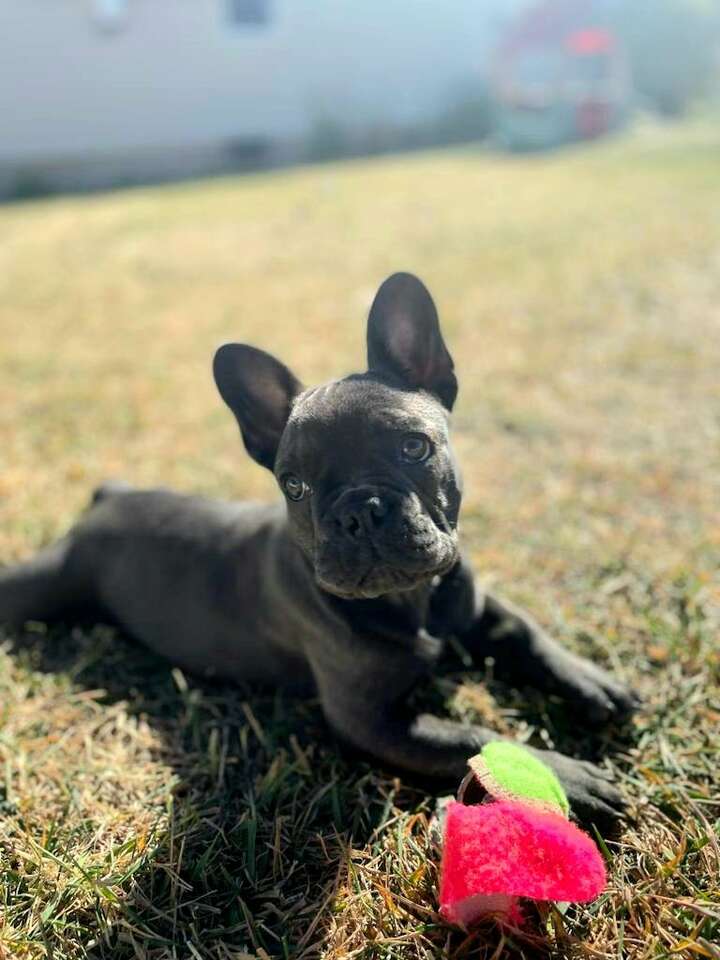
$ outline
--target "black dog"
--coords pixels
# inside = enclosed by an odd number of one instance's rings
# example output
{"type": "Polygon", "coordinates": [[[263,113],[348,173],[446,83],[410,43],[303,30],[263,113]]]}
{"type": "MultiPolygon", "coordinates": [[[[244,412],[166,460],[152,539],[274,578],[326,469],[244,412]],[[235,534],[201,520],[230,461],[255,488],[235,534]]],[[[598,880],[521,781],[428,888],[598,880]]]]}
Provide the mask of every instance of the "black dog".
{"type": "MultiPolygon", "coordinates": [[[[461,778],[467,758],[495,735],[489,730],[407,712],[402,703],[410,689],[437,664],[446,638],[454,635],[478,663],[493,656],[498,676],[566,697],[592,723],[628,713],[636,704],[634,695],[597,667],[559,648],[523,613],[480,591],[459,554],[457,530],[461,483],[448,439],[448,418],[458,391],[453,364],[442,338],[434,304],[422,282],[409,274],[396,274],[382,284],[371,309],[368,326],[368,371],[307,391],[284,365],[264,352],[246,345],[226,344],[215,354],[214,373],[219,391],[237,419],[248,453],[274,473],[287,503],[271,506],[211,502],[162,490],[140,491],[114,484],[99,488],[87,513],[65,538],[26,564],[0,572],[0,621],[46,620],[89,609],[118,623],[146,644],[191,672],[228,679],[317,689],[328,721],[340,736],[392,766],[432,776],[461,778]]],[[[562,779],[574,808],[582,818],[599,820],[618,815],[623,801],[602,770],[590,764],[547,751],[542,754],[562,779]]]]}

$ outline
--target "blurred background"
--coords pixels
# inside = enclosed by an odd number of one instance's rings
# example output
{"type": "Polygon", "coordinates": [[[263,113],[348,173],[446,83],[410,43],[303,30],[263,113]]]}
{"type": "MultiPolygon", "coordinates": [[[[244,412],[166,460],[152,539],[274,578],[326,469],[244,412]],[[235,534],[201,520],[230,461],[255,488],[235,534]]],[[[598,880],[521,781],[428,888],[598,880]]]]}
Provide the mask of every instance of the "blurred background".
{"type": "Polygon", "coordinates": [[[666,117],[682,117],[699,97],[717,89],[720,9],[714,0],[363,0],[78,0],[5,0],[0,11],[0,196],[33,196],[56,189],[84,189],[463,141],[486,141],[508,150],[544,149],[606,135],[626,125],[638,110],[649,110],[666,117]]]}
{"type": "Polygon", "coordinates": [[[275,351],[310,383],[363,367],[365,312],[381,279],[399,268],[420,273],[436,296],[462,379],[455,434],[469,470],[466,529],[479,562],[513,571],[520,555],[554,555],[565,570],[574,550],[646,548],[653,563],[661,556],[646,535],[660,521],[653,496],[695,491],[705,504],[710,479],[688,478],[689,446],[698,465],[713,451],[714,407],[702,393],[706,373],[714,382],[720,53],[720,3],[707,0],[233,0],[7,0],[0,7],[0,290],[0,458],[1,556],[10,560],[65,529],[95,483],[118,473],[137,483],[166,483],[216,494],[273,496],[273,480],[245,458],[209,376],[209,357],[222,339],[245,339],[275,351]],[[685,380],[685,404],[675,403],[678,378],[685,380]],[[631,514],[626,525],[616,522],[624,503],[631,514]]]}

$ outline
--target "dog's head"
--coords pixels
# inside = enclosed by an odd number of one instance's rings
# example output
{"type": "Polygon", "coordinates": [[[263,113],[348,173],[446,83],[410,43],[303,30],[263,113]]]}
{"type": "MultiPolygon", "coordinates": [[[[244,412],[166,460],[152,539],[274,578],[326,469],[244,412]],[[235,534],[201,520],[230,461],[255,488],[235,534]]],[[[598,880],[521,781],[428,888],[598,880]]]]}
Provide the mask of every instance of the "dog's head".
{"type": "Polygon", "coordinates": [[[448,419],[458,390],[452,362],[442,338],[435,306],[425,286],[411,274],[395,274],[382,284],[373,303],[368,322],[368,371],[306,390],[285,366],[267,353],[246,345],[226,344],[217,351],[213,370],[220,394],[237,418],[247,451],[259,463],[272,470],[287,501],[290,532],[313,564],[317,582],[323,589],[345,598],[368,598],[412,588],[450,569],[458,559],[457,522],[461,496],[458,470],[449,444],[448,419]]]}

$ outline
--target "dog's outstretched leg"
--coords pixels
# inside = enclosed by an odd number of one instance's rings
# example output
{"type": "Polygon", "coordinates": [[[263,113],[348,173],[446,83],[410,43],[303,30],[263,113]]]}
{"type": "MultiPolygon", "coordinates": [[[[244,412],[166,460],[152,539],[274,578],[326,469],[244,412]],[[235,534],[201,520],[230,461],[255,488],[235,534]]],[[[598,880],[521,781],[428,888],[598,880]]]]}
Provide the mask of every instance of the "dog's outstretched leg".
{"type": "MultiPolygon", "coordinates": [[[[434,778],[461,780],[467,771],[467,760],[491,740],[499,739],[497,734],[484,727],[466,725],[427,714],[414,716],[381,704],[349,702],[349,697],[322,699],[327,718],[340,737],[397,768],[434,778]]],[[[549,750],[532,750],[554,770],[564,787],[576,816],[583,822],[596,824],[604,828],[621,815],[625,802],[605,771],[593,764],[549,750]]]]}
{"type": "Polygon", "coordinates": [[[502,680],[559,695],[575,706],[579,714],[589,723],[601,723],[626,717],[640,705],[637,695],[598,666],[564,649],[547,635],[529,615],[508,602],[487,593],[479,614],[469,628],[458,637],[462,645],[478,663],[488,656],[494,659],[496,675],[502,680]]]}
{"type": "Polygon", "coordinates": [[[68,568],[70,541],[66,538],[42,550],[31,559],[18,565],[0,569],[0,623],[19,625],[29,620],[46,621],[56,619],[72,606],[77,597],[76,583],[68,568]]]}
{"type": "MultiPolygon", "coordinates": [[[[61,539],[39,551],[34,557],[18,565],[0,568],[0,623],[19,625],[29,620],[45,622],[61,619],[66,615],[95,614],[102,612],[95,602],[93,584],[93,557],[82,559],[82,537],[78,535],[81,526],[79,523],[61,539]]],[[[121,480],[104,482],[94,490],[85,515],[89,514],[100,504],[109,499],[132,490],[132,486],[121,480]]]]}

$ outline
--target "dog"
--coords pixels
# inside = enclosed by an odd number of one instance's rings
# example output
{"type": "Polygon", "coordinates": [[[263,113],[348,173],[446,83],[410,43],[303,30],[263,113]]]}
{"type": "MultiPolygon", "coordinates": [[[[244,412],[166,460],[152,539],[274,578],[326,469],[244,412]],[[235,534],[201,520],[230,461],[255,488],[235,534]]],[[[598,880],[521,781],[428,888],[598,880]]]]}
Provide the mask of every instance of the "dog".
{"type": "MultiPolygon", "coordinates": [[[[274,474],[285,501],[274,505],[217,502],[160,489],[140,491],[116,482],[99,487],[88,510],[66,536],[24,564],[0,570],[0,622],[66,619],[81,611],[114,623],[188,672],[207,677],[317,692],[329,726],[346,742],[394,769],[445,780],[462,778],[468,758],[497,735],[490,730],[410,711],[404,703],[414,687],[436,669],[449,638],[455,638],[478,665],[491,656],[497,677],[565,697],[585,720],[595,723],[626,717],[639,703],[634,693],[595,665],[562,649],[525,613],[481,589],[461,553],[457,539],[462,480],[449,442],[449,417],[459,388],[431,295],[416,276],[398,272],[381,285],[370,310],[367,331],[368,370],[306,390],[283,363],[256,347],[234,343],[221,346],[214,357],[214,377],[221,396],[236,418],[248,454],[274,474]]],[[[622,814],[622,797],[601,767],[551,751],[538,751],[562,781],[574,811],[583,821],[606,822],[622,814]]]]}

